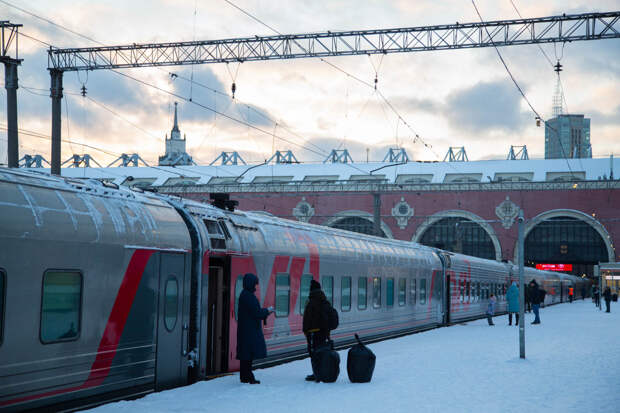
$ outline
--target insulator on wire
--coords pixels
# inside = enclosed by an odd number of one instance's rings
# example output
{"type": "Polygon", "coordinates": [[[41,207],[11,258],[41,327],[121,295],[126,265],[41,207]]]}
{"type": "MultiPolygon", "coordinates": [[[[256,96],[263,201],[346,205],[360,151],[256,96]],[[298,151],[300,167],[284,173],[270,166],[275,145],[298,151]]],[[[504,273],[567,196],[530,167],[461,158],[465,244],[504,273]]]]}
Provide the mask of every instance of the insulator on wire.
{"type": "Polygon", "coordinates": [[[377,88],[378,78],[376,74],[374,81],[374,89],[377,90],[377,88]]]}
{"type": "Polygon", "coordinates": [[[85,97],[87,92],[87,89],[84,84],[81,89],[81,93],[82,97],[85,97]]]}
{"type": "Polygon", "coordinates": [[[236,83],[234,82],[233,81],[231,89],[232,91],[232,99],[236,98],[235,97],[236,87],[236,83]]]}
{"type": "Polygon", "coordinates": [[[536,116],[535,120],[536,122],[536,126],[539,127],[540,127],[541,123],[541,118],[537,116],[536,116]]]}

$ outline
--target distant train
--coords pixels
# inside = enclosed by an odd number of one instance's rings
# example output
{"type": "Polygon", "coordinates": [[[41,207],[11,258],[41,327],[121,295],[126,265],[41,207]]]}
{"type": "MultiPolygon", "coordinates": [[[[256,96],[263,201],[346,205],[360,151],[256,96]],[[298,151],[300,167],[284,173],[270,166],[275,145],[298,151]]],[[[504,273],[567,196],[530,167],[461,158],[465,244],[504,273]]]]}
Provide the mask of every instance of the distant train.
{"type": "MultiPolygon", "coordinates": [[[[0,169],[0,394],[0,410],[82,408],[117,399],[134,397],[239,369],[235,358],[237,298],[241,291],[243,274],[256,273],[260,281],[257,293],[263,306],[275,306],[275,317],[269,317],[264,329],[269,354],[263,365],[301,355],[307,347],[300,326],[311,279],[320,280],[326,296],[340,312],[340,326],[331,334],[337,345],[352,343],[354,332],[370,341],[484,316],[490,293],[498,296],[498,313],[506,310],[505,292],[518,273],[514,265],[451,253],[404,241],[391,240],[251,213],[245,213],[90,180],[76,180],[17,170],[0,169]]],[[[566,301],[569,286],[580,292],[584,279],[526,268],[526,280],[536,279],[547,292],[546,305],[566,301]]]]}

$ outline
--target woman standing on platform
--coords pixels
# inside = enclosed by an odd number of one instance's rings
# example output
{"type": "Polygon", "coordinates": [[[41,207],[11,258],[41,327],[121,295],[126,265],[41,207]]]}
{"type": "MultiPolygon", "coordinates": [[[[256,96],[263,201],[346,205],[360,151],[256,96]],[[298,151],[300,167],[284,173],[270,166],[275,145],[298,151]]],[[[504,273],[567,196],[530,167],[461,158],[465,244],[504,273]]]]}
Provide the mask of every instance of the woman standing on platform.
{"type": "Polygon", "coordinates": [[[506,298],[508,302],[508,315],[509,325],[512,325],[512,314],[515,313],[515,325],[518,326],[519,324],[519,290],[515,281],[513,281],[506,294],[506,298]]]}
{"type": "Polygon", "coordinates": [[[605,299],[606,308],[606,312],[609,313],[610,311],[611,294],[610,287],[606,287],[603,293],[604,301],[605,299]]]}

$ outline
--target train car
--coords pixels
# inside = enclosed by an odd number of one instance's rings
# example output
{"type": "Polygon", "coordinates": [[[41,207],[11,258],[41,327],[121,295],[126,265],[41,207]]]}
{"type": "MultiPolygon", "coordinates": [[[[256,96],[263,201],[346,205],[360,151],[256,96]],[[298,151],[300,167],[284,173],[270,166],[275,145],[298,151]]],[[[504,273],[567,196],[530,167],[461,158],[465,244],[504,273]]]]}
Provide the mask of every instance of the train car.
{"type": "MultiPolygon", "coordinates": [[[[311,280],[321,281],[323,290],[340,315],[340,325],[331,335],[337,347],[352,343],[355,332],[367,340],[377,340],[485,316],[490,293],[497,295],[497,314],[506,311],[505,292],[512,281],[517,279],[516,266],[447,252],[408,242],[381,238],[253,213],[234,211],[231,204],[221,203],[224,208],[88,180],[73,180],[30,172],[0,169],[0,403],[1,410],[81,408],[121,398],[134,397],[239,369],[236,353],[236,312],[243,276],[250,271],[260,278],[257,295],[262,306],[274,306],[275,313],[264,326],[268,355],[256,365],[280,362],[306,354],[306,341],[300,327],[311,280]]],[[[565,283],[580,284],[577,278],[525,268],[526,281],[534,279],[549,292],[545,303],[565,302],[565,283]]]]}
{"type": "Polygon", "coordinates": [[[187,228],[174,208],[156,197],[121,189],[109,188],[98,182],[66,180],[16,171],[0,170],[0,275],[2,287],[0,363],[0,408],[10,410],[36,409],[61,403],[83,407],[93,402],[131,396],[188,383],[187,364],[182,354],[187,337],[189,302],[191,244],[187,228]]]}

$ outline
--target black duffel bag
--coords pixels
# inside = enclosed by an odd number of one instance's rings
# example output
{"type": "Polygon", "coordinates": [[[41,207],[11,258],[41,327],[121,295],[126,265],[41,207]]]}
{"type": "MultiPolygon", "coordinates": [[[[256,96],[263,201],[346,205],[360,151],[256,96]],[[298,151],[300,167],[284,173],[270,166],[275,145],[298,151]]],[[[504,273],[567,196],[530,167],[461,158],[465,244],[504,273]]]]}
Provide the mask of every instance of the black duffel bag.
{"type": "Polygon", "coordinates": [[[355,333],[355,337],[358,343],[351,348],[348,352],[347,361],[347,371],[350,381],[354,383],[365,383],[371,381],[375,366],[376,358],[375,354],[361,342],[359,336],[355,333]]]}
{"type": "Polygon", "coordinates": [[[331,383],[337,380],[340,370],[339,366],[340,360],[339,353],[333,349],[333,341],[329,340],[328,342],[320,346],[312,352],[311,361],[313,373],[316,381],[331,383]]]}
{"type": "Polygon", "coordinates": [[[618,294],[616,293],[615,292],[612,296],[612,301],[617,302],[618,300],[618,294]]]}

